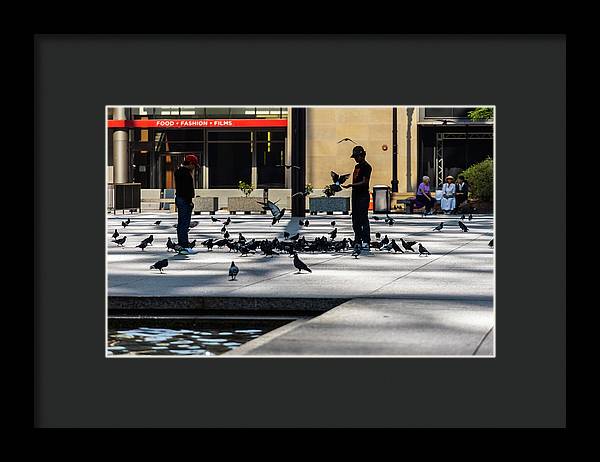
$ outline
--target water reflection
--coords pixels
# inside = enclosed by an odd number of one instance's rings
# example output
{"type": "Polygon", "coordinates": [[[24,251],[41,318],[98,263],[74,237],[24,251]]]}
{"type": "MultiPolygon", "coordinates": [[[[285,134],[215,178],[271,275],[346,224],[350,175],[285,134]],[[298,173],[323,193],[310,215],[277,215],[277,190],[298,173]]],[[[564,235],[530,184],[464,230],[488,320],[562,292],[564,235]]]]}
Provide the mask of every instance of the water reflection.
{"type": "Polygon", "coordinates": [[[219,355],[236,348],[245,343],[289,322],[291,320],[215,320],[191,319],[187,320],[159,319],[110,319],[109,323],[106,355],[178,355],[210,356],[219,355]]]}

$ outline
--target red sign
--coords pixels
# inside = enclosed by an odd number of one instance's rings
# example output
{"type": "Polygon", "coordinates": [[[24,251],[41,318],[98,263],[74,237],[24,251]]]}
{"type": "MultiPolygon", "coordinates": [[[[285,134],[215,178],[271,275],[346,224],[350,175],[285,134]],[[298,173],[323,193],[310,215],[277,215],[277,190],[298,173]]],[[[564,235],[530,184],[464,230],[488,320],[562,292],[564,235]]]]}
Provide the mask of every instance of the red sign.
{"type": "Polygon", "coordinates": [[[174,129],[185,128],[240,128],[263,127],[287,127],[287,119],[149,119],[147,120],[108,120],[107,123],[108,128],[170,128],[174,129]]]}

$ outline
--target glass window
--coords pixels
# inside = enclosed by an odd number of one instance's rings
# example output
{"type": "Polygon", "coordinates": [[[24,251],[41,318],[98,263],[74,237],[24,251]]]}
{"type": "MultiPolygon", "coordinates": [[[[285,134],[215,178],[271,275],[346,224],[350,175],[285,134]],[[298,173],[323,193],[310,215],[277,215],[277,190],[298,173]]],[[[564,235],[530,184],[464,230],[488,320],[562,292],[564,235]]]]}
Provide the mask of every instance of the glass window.
{"type": "Polygon", "coordinates": [[[205,108],[207,118],[230,118],[231,108],[227,107],[209,107],[205,108]]]}
{"type": "Polygon", "coordinates": [[[220,131],[208,131],[208,141],[251,141],[251,131],[239,131],[224,130],[220,131]]]}
{"type": "Polygon", "coordinates": [[[259,141],[284,141],[287,134],[287,132],[283,130],[258,130],[255,132],[256,140],[259,141]]]}
{"type": "Polygon", "coordinates": [[[237,188],[240,180],[251,183],[252,154],[251,143],[208,143],[208,152],[209,188],[237,188]]]}
{"type": "Polygon", "coordinates": [[[425,108],[425,118],[468,118],[468,113],[476,108],[472,107],[441,107],[439,108],[425,108]]]}
{"type": "Polygon", "coordinates": [[[285,162],[285,144],[282,142],[256,142],[256,158],[258,187],[285,188],[285,168],[281,167],[276,167],[276,165],[283,165],[285,162]]]}

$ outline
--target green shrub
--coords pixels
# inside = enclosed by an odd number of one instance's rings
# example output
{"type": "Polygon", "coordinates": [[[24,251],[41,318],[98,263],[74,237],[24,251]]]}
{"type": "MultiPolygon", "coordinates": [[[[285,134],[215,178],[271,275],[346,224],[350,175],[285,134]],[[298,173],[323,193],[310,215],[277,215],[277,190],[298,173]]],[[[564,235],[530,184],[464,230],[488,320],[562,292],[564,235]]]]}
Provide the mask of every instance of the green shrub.
{"type": "Polygon", "coordinates": [[[251,194],[254,189],[253,185],[248,184],[241,180],[238,183],[238,189],[240,189],[245,196],[246,197],[247,197],[251,194]]]}
{"type": "Polygon", "coordinates": [[[493,108],[489,107],[477,107],[474,111],[469,111],[467,115],[468,115],[469,119],[473,120],[473,121],[493,119],[494,115],[493,112],[493,108]]]}
{"type": "Polygon", "coordinates": [[[312,194],[313,190],[312,184],[309,183],[305,185],[305,193],[308,195],[312,194]]]}
{"type": "Polygon", "coordinates": [[[493,201],[493,160],[488,157],[487,159],[471,166],[462,173],[470,186],[470,196],[483,201],[493,201]]]}

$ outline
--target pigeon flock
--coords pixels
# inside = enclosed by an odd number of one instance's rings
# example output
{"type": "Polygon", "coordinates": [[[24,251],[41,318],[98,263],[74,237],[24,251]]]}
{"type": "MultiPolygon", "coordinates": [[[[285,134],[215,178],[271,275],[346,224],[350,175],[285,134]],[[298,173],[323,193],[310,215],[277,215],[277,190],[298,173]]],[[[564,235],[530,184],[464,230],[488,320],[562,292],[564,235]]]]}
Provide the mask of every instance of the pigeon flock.
{"type": "MultiPolygon", "coordinates": [[[[216,248],[239,254],[240,258],[246,258],[259,252],[265,258],[272,258],[284,254],[293,259],[293,266],[298,270],[297,274],[313,272],[300,258],[299,253],[340,253],[351,251],[350,256],[357,260],[365,250],[350,237],[339,238],[335,220],[329,223],[333,230],[309,240],[299,232],[291,236],[286,230],[281,237],[276,236],[271,239],[266,238],[260,239],[245,237],[242,232],[237,232],[237,239],[232,238],[227,228],[232,223],[231,216],[224,221],[211,215],[211,222],[222,224],[219,238],[211,237],[200,242],[200,246],[211,252],[216,248]]],[[[402,237],[392,238],[378,231],[375,235],[375,239],[369,243],[369,249],[379,252],[406,254],[417,254],[421,257],[432,255],[422,243],[402,237]]],[[[272,217],[271,226],[279,222],[285,213],[285,209],[280,209],[273,201],[259,202],[265,210],[270,210],[272,217]]],[[[172,240],[170,236],[166,238],[166,252],[182,253],[184,249],[172,240]]],[[[128,236],[122,236],[116,228],[112,234],[112,242],[118,246],[123,248],[128,236]]],[[[228,271],[229,281],[236,281],[240,270],[233,260],[228,271]]],[[[142,251],[148,246],[152,246],[155,235],[150,235],[134,246],[142,251]]],[[[163,269],[168,266],[168,257],[155,262],[150,268],[164,274],[163,269]]],[[[371,218],[377,222],[382,220],[391,227],[398,221],[387,214],[385,220],[377,216],[371,218]]],[[[456,222],[463,233],[470,229],[462,222],[463,217],[456,222]]],[[[440,222],[432,231],[443,232],[445,222],[440,222]]],[[[309,227],[309,220],[298,220],[298,225],[303,228],[309,227]]],[[[195,239],[189,243],[188,249],[196,247],[197,240],[195,239]]],[[[123,229],[130,224],[130,218],[122,222],[123,229]]],[[[200,222],[192,221],[189,228],[195,228],[200,222]]],[[[162,220],[157,220],[154,225],[159,226],[162,220]]],[[[488,245],[493,248],[493,238],[488,245]]],[[[469,214],[469,221],[473,219],[469,214]]]]}

